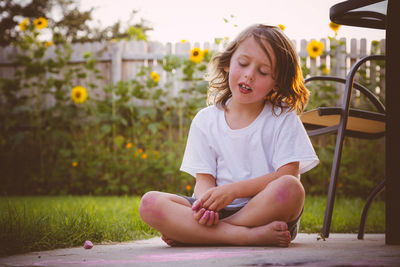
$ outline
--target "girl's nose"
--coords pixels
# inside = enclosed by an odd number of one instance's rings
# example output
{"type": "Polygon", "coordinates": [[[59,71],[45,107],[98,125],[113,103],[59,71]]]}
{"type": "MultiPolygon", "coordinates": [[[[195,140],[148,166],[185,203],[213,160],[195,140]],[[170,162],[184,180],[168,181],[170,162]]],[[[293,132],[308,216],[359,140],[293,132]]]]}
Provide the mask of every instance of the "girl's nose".
{"type": "Polygon", "coordinates": [[[249,71],[245,73],[244,77],[249,80],[253,80],[253,73],[250,71],[249,71]]]}
{"type": "Polygon", "coordinates": [[[250,66],[245,70],[244,77],[247,79],[252,81],[253,79],[254,81],[255,73],[256,70],[254,66],[250,66]]]}

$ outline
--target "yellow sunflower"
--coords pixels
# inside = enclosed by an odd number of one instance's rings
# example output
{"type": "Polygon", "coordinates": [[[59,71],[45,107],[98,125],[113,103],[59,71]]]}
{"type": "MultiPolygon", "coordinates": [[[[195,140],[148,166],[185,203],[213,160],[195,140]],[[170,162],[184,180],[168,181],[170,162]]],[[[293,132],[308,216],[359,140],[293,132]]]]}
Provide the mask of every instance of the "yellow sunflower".
{"type": "Polygon", "coordinates": [[[333,22],[331,22],[330,21],[329,26],[335,33],[336,35],[338,31],[341,26],[342,25],[337,24],[333,22]]]}
{"type": "Polygon", "coordinates": [[[131,142],[128,142],[126,145],[127,150],[128,149],[132,148],[132,146],[133,146],[131,142]]]}
{"type": "Polygon", "coordinates": [[[29,23],[29,19],[27,18],[25,18],[19,25],[21,31],[25,31],[27,26],[29,23]]]}
{"type": "Polygon", "coordinates": [[[283,32],[285,30],[285,26],[281,24],[278,24],[278,26],[283,32]]]}
{"type": "Polygon", "coordinates": [[[73,87],[71,95],[73,101],[77,104],[84,103],[86,101],[87,97],[87,92],[86,88],[85,88],[81,86],[77,86],[73,87]]]}
{"type": "Polygon", "coordinates": [[[48,26],[48,22],[46,18],[42,17],[37,18],[39,19],[34,20],[34,22],[33,22],[36,28],[40,30],[47,27],[48,26]]]}
{"type": "Polygon", "coordinates": [[[186,185],[186,190],[189,191],[191,190],[191,186],[190,185],[186,185]]]}
{"type": "Polygon", "coordinates": [[[204,56],[203,50],[202,52],[200,49],[201,48],[196,47],[194,48],[190,51],[190,59],[192,62],[199,63],[203,60],[204,56]]]}
{"type": "Polygon", "coordinates": [[[46,41],[44,44],[46,48],[53,45],[54,43],[51,41],[46,41]]]}
{"type": "Polygon", "coordinates": [[[74,167],[74,168],[78,166],[78,162],[74,161],[72,163],[72,167],[74,167]]]}
{"type": "Polygon", "coordinates": [[[318,56],[322,54],[323,53],[324,45],[323,43],[315,40],[312,40],[307,46],[307,52],[308,52],[310,57],[314,59],[318,56]]]}
{"type": "Polygon", "coordinates": [[[155,83],[158,83],[160,79],[159,73],[158,75],[157,73],[153,71],[150,73],[151,77],[155,83]]]}

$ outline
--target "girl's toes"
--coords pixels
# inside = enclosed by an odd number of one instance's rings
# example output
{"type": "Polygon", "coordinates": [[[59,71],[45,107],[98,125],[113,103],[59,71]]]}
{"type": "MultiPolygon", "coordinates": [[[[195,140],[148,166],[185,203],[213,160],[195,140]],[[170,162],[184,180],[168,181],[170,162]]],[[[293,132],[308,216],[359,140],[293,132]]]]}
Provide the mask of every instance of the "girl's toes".
{"type": "Polygon", "coordinates": [[[284,231],[279,234],[281,234],[279,240],[280,246],[286,247],[289,246],[290,242],[291,242],[290,235],[289,231],[284,231]]]}
{"type": "Polygon", "coordinates": [[[289,241],[287,242],[281,242],[280,245],[282,247],[289,247],[290,242],[289,241]]]}

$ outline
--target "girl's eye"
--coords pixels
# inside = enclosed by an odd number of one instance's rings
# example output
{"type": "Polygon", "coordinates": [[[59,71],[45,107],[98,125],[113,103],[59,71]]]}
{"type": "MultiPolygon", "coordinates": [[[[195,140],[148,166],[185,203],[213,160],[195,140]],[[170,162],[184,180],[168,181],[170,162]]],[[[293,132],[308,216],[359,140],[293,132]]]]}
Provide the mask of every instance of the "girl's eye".
{"type": "Polygon", "coordinates": [[[243,66],[247,66],[247,63],[243,61],[240,61],[238,62],[240,66],[245,67],[243,66]]]}
{"type": "Polygon", "coordinates": [[[268,75],[268,73],[263,71],[259,70],[259,73],[264,76],[268,75]]]}

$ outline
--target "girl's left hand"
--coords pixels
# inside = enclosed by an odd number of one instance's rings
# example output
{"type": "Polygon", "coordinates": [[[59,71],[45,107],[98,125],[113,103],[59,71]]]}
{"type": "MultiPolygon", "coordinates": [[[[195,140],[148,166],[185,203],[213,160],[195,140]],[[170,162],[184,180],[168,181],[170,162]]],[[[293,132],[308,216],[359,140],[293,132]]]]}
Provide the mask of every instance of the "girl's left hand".
{"type": "Polygon", "coordinates": [[[206,209],[202,207],[201,203],[198,199],[193,203],[192,207],[193,215],[195,220],[200,224],[208,226],[212,226],[218,224],[219,220],[219,216],[218,212],[215,212],[210,210],[206,210],[206,209]]]}
{"type": "Polygon", "coordinates": [[[230,189],[231,184],[227,184],[225,185],[219,186],[208,189],[200,199],[201,204],[202,202],[202,207],[208,210],[218,211],[230,204],[232,203],[235,198],[234,194],[232,192],[231,187],[230,189]]]}

